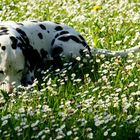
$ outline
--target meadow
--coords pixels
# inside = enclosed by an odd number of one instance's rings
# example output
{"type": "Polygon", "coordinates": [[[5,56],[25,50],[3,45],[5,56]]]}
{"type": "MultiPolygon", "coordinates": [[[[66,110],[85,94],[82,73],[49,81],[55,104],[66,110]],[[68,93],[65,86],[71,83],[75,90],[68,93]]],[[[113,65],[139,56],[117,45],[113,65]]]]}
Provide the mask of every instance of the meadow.
{"type": "MultiPolygon", "coordinates": [[[[62,70],[58,69],[52,71],[50,66],[46,71],[41,72],[42,77],[39,81],[35,80],[34,84],[29,87],[18,86],[20,90],[15,89],[12,94],[8,94],[2,91],[0,93],[0,140],[29,140],[33,139],[42,140],[56,140],[60,139],[67,140],[123,140],[136,140],[140,139],[140,53],[137,54],[129,54],[129,56],[124,58],[117,57],[107,58],[102,55],[96,55],[91,58],[87,57],[82,59],[77,58],[77,62],[73,67],[72,62],[66,63],[65,62],[62,70]]],[[[111,50],[120,50],[140,45],[140,0],[55,0],[1,0],[0,5],[0,21],[6,21],[11,20],[15,21],[32,20],[48,20],[69,25],[82,34],[87,41],[90,47],[110,49],[111,50]]]]}

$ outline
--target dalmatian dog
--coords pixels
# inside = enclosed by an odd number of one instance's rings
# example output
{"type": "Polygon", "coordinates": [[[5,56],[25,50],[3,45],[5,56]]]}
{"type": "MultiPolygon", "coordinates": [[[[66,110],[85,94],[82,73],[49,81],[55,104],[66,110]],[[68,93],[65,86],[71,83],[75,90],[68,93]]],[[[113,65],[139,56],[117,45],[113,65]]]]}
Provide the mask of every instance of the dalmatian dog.
{"type": "MultiPolygon", "coordinates": [[[[75,58],[81,56],[81,52],[86,49],[89,54],[95,54],[99,53],[107,55],[111,55],[115,53],[107,50],[93,49],[90,48],[84,38],[76,31],[72,28],[68,26],[48,21],[41,22],[39,21],[32,21],[16,22],[8,21],[6,22],[0,22],[0,89],[6,91],[10,93],[13,91],[13,82],[17,86],[21,84],[23,80],[25,85],[32,84],[34,79],[34,71],[48,61],[51,60],[61,61],[62,56],[68,60],[71,58],[75,58]]],[[[116,55],[126,55],[130,52],[136,52],[140,49],[137,45],[136,47],[129,49],[125,51],[115,52],[116,55]]]]}

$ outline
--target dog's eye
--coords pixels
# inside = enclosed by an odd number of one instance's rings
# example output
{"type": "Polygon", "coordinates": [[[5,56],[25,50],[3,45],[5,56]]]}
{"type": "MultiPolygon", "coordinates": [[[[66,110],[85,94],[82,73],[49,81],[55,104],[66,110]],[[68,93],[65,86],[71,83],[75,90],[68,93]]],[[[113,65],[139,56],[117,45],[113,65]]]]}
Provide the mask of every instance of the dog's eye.
{"type": "Polygon", "coordinates": [[[4,74],[4,71],[0,70],[0,74],[4,74]]]}
{"type": "Polygon", "coordinates": [[[20,69],[22,70],[18,70],[17,73],[20,73],[24,70],[20,69]]]}

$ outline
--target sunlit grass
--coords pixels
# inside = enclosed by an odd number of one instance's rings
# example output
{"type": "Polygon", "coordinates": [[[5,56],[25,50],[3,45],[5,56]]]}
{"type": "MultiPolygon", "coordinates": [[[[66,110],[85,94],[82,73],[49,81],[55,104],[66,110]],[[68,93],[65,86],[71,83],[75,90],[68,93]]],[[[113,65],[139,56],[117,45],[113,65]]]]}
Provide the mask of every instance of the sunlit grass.
{"type": "MultiPolygon", "coordinates": [[[[65,63],[61,72],[58,68],[54,73],[51,69],[48,69],[39,81],[35,81],[31,87],[20,87],[13,93],[8,95],[2,91],[0,95],[0,139],[13,140],[11,139],[19,140],[23,139],[27,140],[34,139],[44,139],[48,140],[61,139],[71,139],[75,140],[84,139],[102,140],[106,139],[117,140],[140,139],[140,65],[139,61],[140,57],[138,53],[137,55],[131,55],[126,58],[106,58],[103,56],[98,56],[91,58],[78,60],[74,67],[72,63],[65,63]]],[[[30,1],[26,0],[16,0],[12,1],[8,0],[3,0],[0,4],[0,20],[4,21],[11,20],[18,21],[34,19],[43,20],[49,20],[66,24],[71,26],[81,33],[85,38],[91,47],[102,48],[117,50],[133,47],[139,45],[140,37],[140,5],[138,0],[122,0],[118,1],[112,0],[106,1],[102,0],[98,0],[95,2],[91,0],[68,0],[70,1],[62,0],[34,0],[30,1]]]]}

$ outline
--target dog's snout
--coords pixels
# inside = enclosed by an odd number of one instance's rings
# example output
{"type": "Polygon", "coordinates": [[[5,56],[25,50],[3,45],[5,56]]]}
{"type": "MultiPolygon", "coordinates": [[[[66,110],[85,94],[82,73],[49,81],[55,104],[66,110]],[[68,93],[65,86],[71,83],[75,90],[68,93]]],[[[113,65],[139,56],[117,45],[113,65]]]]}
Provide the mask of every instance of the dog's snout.
{"type": "Polygon", "coordinates": [[[7,91],[8,93],[12,93],[13,92],[13,88],[12,84],[8,84],[7,91]]]}
{"type": "Polygon", "coordinates": [[[0,86],[0,90],[7,91],[5,92],[12,93],[13,91],[13,85],[9,83],[1,83],[0,86]]]}

